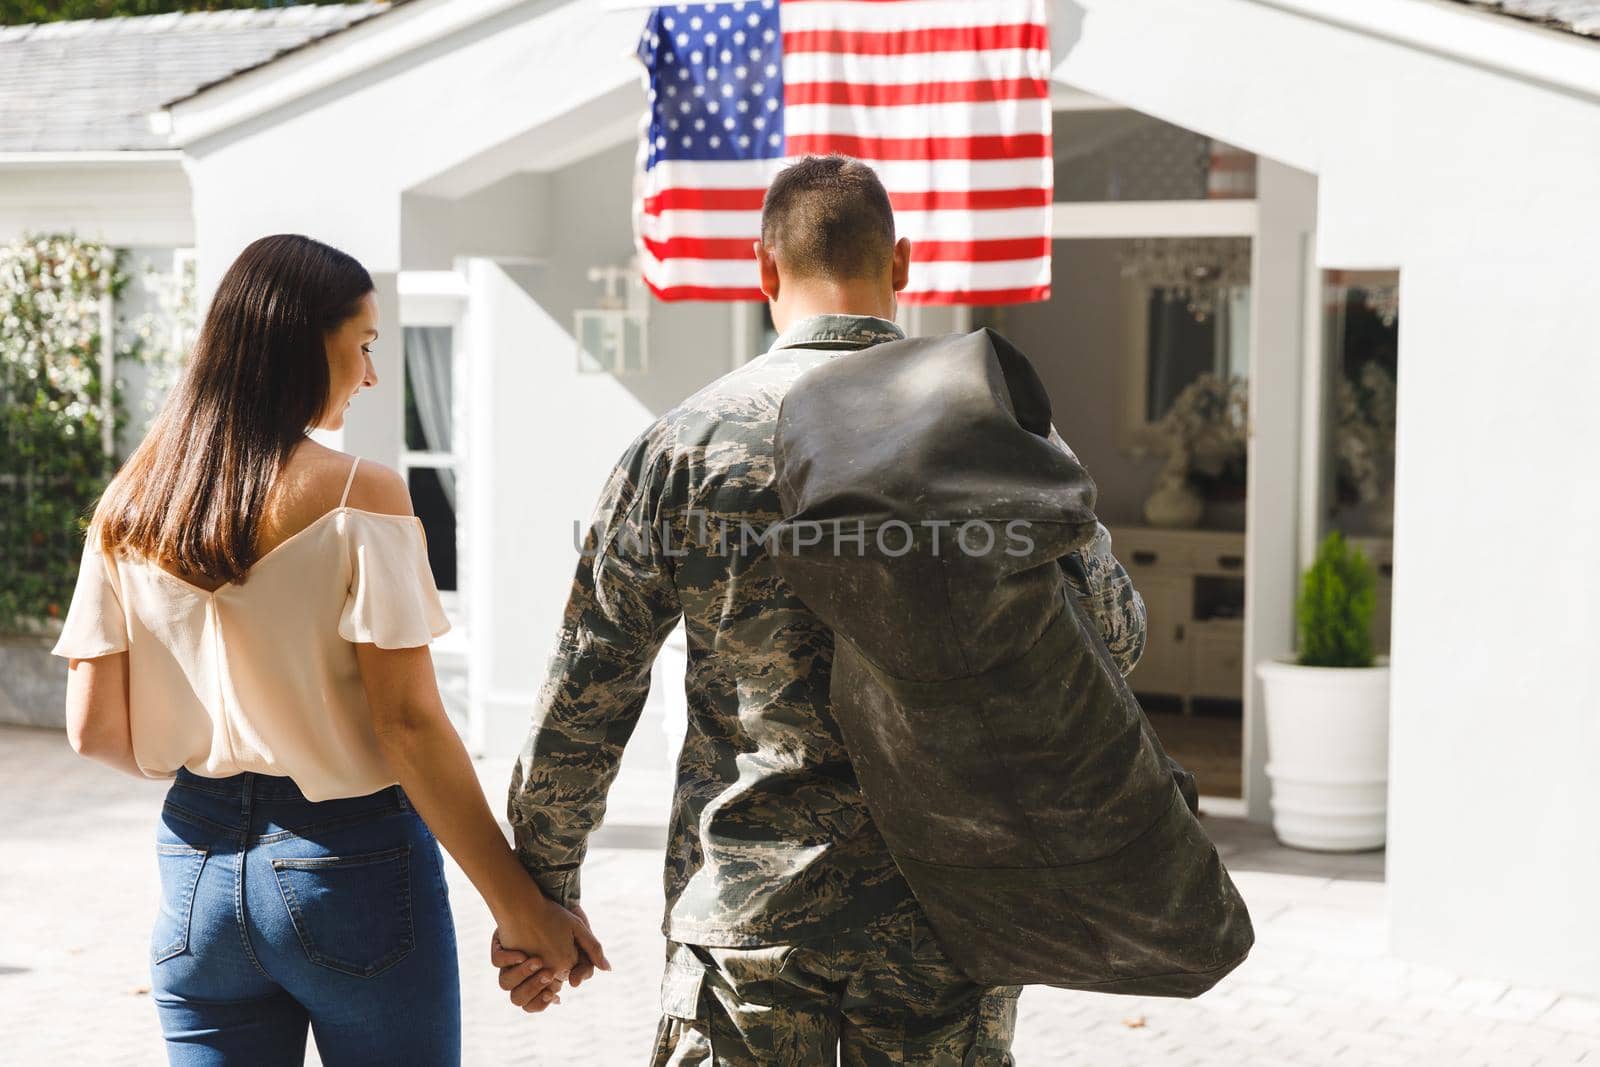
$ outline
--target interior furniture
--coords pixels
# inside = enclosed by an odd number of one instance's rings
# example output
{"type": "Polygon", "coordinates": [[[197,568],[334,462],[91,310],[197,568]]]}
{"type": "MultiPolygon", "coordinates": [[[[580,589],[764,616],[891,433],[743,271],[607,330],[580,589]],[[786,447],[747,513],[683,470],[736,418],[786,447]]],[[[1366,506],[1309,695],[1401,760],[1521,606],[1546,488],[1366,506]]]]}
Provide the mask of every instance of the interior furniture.
{"type": "MultiPolygon", "coordinates": [[[[1246,575],[1245,538],[1242,531],[1158,528],[1129,525],[1109,527],[1116,556],[1128,571],[1145,602],[1147,617],[1146,649],[1129,679],[1136,693],[1179,698],[1184,713],[1191,713],[1194,699],[1242,700],[1245,673],[1243,657],[1243,610],[1246,575]]],[[[1349,540],[1367,553],[1377,569],[1374,645],[1379,655],[1388,653],[1392,564],[1391,543],[1387,538],[1357,536],[1349,540]]]]}

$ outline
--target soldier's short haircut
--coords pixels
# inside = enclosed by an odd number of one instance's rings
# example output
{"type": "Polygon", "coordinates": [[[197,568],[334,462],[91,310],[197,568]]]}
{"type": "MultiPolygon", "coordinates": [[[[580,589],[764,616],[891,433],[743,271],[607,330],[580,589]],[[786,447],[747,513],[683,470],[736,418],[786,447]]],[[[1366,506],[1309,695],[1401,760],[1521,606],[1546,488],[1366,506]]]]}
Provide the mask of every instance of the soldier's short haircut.
{"type": "Polygon", "coordinates": [[[807,156],[780,171],[764,195],[760,238],[789,275],[840,281],[875,278],[889,268],[896,240],[893,213],[888,194],[875,172],[865,163],[845,155],[807,156]]]}

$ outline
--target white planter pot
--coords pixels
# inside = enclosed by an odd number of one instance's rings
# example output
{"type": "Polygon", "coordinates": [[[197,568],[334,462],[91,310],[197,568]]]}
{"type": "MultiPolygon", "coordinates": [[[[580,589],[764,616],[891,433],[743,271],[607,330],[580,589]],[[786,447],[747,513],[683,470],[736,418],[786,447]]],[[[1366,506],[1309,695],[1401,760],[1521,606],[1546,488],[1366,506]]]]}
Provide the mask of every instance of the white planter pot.
{"type": "Polygon", "coordinates": [[[1322,851],[1355,851],[1383,846],[1386,834],[1389,716],[1389,669],[1386,657],[1379,657],[1371,668],[1306,667],[1281,659],[1258,663],[1256,670],[1263,684],[1268,754],[1266,772],[1270,780],[1274,832],[1285,845],[1322,851]]]}

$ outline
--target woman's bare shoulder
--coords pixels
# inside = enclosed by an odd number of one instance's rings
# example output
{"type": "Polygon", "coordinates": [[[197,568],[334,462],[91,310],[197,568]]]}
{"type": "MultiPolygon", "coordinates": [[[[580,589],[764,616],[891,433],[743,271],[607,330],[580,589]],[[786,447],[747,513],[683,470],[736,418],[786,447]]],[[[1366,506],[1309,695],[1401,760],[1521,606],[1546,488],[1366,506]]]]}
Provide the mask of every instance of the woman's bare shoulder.
{"type": "Polygon", "coordinates": [[[350,490],[344,500],[346,506],[360,510],[387,514],[412,515],[413,509],[406,481],[397,470],[370,458],[357,456],[321,444],[309,438],[297,448],[285,473],[286,488],[298,488],[294,495],[304,499],[308,507],[315,511],[328,511],[338,506],[348,478],[350,490]],[[351,479],[352,463],[356,469],[351,479]]]}
{"type": "Polygon", "coordinates": [[[350,507],[365,511],[390,515],[411,516],[414,511],[407,484],[403,476],[392,468],[368,458],[362,458],[357,466],[346,503],[350,507]]]}
{"type": "Polygon", "coordinates": [[[346,482],[350,480],[348,495],[343,499],[346,506],[368,512],[407,516],[415,514],[405,478],[391,467],[367,457],[360,457],[329,447],[309,438],[296,448],[283,475],[284,491],[281,498],[288,527],[296,528],[339,506],[346,482]],[[351,479],[352,463],[356,469],[351,479]]]}

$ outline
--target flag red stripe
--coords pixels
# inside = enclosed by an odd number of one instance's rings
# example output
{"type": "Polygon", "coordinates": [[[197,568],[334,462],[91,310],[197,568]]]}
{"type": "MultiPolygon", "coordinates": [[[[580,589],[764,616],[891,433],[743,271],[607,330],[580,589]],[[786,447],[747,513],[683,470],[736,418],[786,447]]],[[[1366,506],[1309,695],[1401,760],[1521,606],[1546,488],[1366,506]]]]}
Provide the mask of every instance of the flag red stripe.
{"type": "Polygon", "coordinates": [[[646,285],[658,298],[667,301],[692,300],[723,301],[766,301],[766,296],[760,289],[726,288],[695,286],[677,286],[664,288],[656,285],[647,278],[646,285]]]}
{"type": "MultiPolygon", "coordinates": [[[[915,262],[992,262],[1043,258],[1051,253],[1050,237],[1027,237],[953,241],[922,241],[913,243],[912,256],[915,262]]],[[[753,258],[752,239],[675,237],[662,241],[641,237],[642,243],[654,258],[660,261],[676,258],[711,260],[744,260],[753,258]]]]}
{"type": "Polygon", "coordinates": [[[859,106],[909,106],[948,103],[978,103],[1005,100],[1034,100],[1048,98],[1050,90],[1047,79],[1023,79],[885,84],[843,82],[786,82],[784,92],[786,105],[817,104],[859,106]]]}
{"type": "MultiPolygon", "coordinates": [[[[1052,202],[1052,190],[1042,187],[1023,187],[1010,189],[959,191],[889,192],[894,211],[981,210],[998,210],[1047,206],[1052,202]]],[[[658,216],[667,211],[760,211],[765,193],[764,189],[715,189],[673,188],[643,200],[643,210],[646,215],[658,216]]]]}
{"type": "Polygon", "coordinates": [[[807,134],[788,137],[786,151],[790,155],[841,153],[872,161],[890,161],[938,159],[991,160],[1051,157],[1050,136],[1043,134],[1030,134],[957,137],[891,138],[835,134],[807,134]]]}
{"type": "Polygon", "coordinates": [[[891,204],[895,211],[979,210],[1000,210],[1018,208],[1048,206],[1053,198],[1051,189],[1040,187],[1022,187],[1024,188],[960,191],[890,192],[891,204]]]}
{"type": "Polygon", "coordinates": [[[754,238],[715,238],[673,237],[665,241],[641,237],[641,242],[654,258],[660,261],[676,258],[685,258],[715,260],[741,260],[754,258],[753,247],[754,238]]]}
{"type": "Polygon", "coordinates": [[[1051,255],[1051,240],[1048,236],[960,241],[913,241],[911,259],[915,262],[993,262],[1042,258],[1051,255]]]}
{"type": "Polygon", "coordinates": [[[665,211],[680,210],[709,211],[717,210],[734,211],[757,211],[761,209],[765,193],[765,189],[703,189],[678,187],[666,189],[657,195],[644,198],[643,209],[646,214],[659,215],[665,211]]]}
{"type": "Polygon", "coordinates": [[[785,31],[783,35],[783,47],[786,54],[815,53],[878,55],[898,55],[1002,49],[1049,49],[1050,45],[1047,27],[1036,23],[930,28],[884,31],[858,31],[831,29],[785,31]]]}

